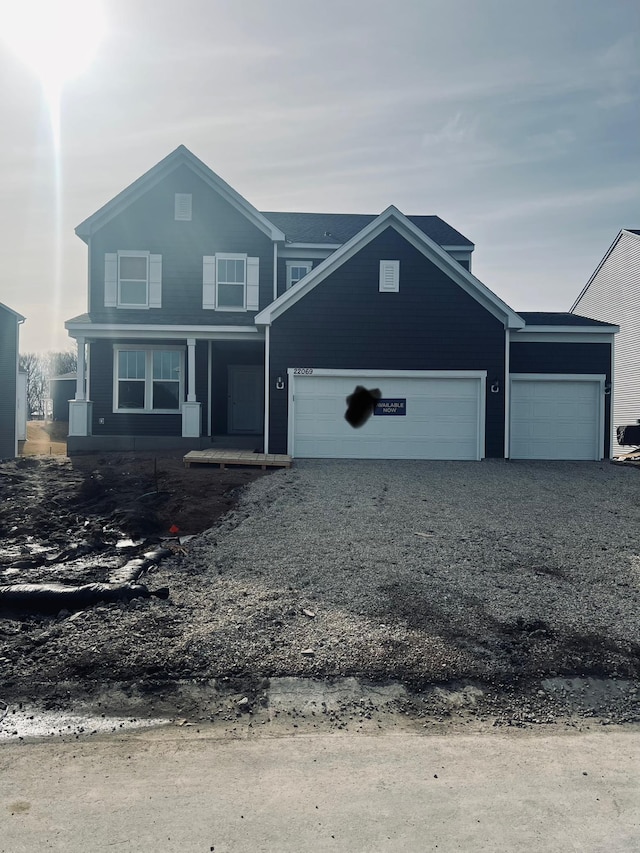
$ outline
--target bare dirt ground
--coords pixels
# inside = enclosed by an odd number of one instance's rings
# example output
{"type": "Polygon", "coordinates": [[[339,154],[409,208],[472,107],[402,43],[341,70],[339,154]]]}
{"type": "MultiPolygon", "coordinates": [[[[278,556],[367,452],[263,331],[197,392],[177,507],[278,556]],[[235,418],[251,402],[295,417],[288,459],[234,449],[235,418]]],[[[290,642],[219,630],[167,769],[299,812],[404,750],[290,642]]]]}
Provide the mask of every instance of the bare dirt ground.
{"type": "Polygon", "coordinates": [[[68,432],[68,423],[57,421],[29,421],[27,425],[27,442],[20,442],[20,456],[66,456],[66,439],[68,432]]]}
{"type": "MultiPolygon", "coordinates": [[[[341,665],[325,671],[300,650],[315,613],[299,590],[254,588],[189,559],[189,536],[221,524],[221,530],[239,523],[232,513],[243,487],[257,478],[275,476],[256,469],[219,469],[214,466],[184,468],[182,455],[108,454],[87,456],[39,455],[34,451],[65,448],[55,424],[33,426],[22,458],[0,464],[0,584],[55,581],[71,584],[110,580],[123,564],[157,548],[167,549],[159,565],[151,565],[141,579],[150,589],[167,585],[171,594],[166,602],[155,598],[98,605],[71,613],[66,610],[53,614],[2,612],[0,618],[0,716],[6,703],[44,701],[51,707],[64,707],[75,700],[107,701],[106,695],[119,695],[118,706],[166,716],[205,720],[221,714],[227,722],[264,709],[270,680],[292,676],[329,680],[354,677],[382,685],[398,678],[398,649],[411,643],[411,620],[405,617],[390,627],[394,637],[367,663],[365,638],[338,621],[334,623],[342,648],[341,665]],[[216,696],[208,689],[215,679],[216,696]]],[[[621,656],[596,647],[598,666],[583,672],[562,649],[535,675],[538,647],[545,642],[544,626],[523,624],[499,653],[522,661],[523,677],[471,678],[460,684],[445,671],[437,684],[411,677],[422,670],[420,646],[404,651],[400,676],[408,690],[398,693],[391,703],[396,711],[446,724],[492,719],[494,724],[527,727],[564,721],[568,725],[583,725],[585,720],[613,723],[640,722],[640,658],[621,656]]],[[[326,723],[341,729],[348,717],[371,721],[378,709],[352,692],[331,710],[325,705],[326,723]]],[[[297,728],[306,716],[292,703],[286,712],[297,728]]]]}

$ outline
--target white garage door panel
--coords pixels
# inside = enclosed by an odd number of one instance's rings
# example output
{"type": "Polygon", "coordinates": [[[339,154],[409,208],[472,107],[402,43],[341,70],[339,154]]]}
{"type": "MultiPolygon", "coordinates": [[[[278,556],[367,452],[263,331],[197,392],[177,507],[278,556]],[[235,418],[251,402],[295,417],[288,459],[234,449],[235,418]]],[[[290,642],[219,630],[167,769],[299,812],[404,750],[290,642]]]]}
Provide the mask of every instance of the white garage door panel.
{"type": "Polygon", "coordinates": [[[479,459],[480,401],[480,379],[439,379],[394,377],[332,376],[313,375],[294,377],[293,430],[293,455],[300,458],[386,458],[479,459]],[[383,397],[406,399],[406,416],[371,416],[361,428],[353,429],[345,419],[346,397],[354,391],[356,385],[380,389],[383,397]]]}
{"type": "Polygon", "coordinates": [[[511,388],[511,459],[543,459],[592,460],[601,458],[600,438],[601,434],[600,381],[542,380],[519,380],[513,378],[511,388]]]}

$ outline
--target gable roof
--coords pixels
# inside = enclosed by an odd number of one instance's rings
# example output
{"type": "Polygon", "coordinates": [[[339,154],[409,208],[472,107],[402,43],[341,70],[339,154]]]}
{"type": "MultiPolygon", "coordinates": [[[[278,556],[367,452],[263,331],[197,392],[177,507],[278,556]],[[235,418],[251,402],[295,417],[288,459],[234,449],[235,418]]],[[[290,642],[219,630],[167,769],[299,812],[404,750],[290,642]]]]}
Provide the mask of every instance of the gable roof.
{"type": "Polygon", "coordinates": [[[586,284],[582,289],[570,309],[570,313],[574,311],[590,286],[609,257],[624,234],[628,234],[634,239],[640,239],[640,229],[621,229],[615,238],[586,284]]]}
{"type": "Polygon", "coordinates": [[[120,213],[129,205],[140,197],[178,167],[185,165],[273,240],[285,240],[285,235],[251,204],[182,144],[76,227],[75,233],[86,242],[92,234],[120,213]]]}
{"type": "Polygon", "coordinates": [[[398,210],[395,206],[391,205],[296,284],[254,317],[256,325],[270,325],[274,320],[308,293],[387,228],[392,227],[439,268],[509,328],[523,328],[525,324],[522,318],[450,255],[398,210]]]}
{"type": "Polygon", "coordinates": [[[8,312],[9,313],[14,315],[19,324],[27,319],[22,315],[10,308],[5,304],[0,302],[0,308],[8,312]]]}
{"type": "MultiPolygon", "coordinates": [[[[331,246],[342,245],[358,233],[377,218],[376,214],[269,212],[262,211],[265,217],[285,233],[287,242],[306,244],[310,243],[331,246]]],[[[406,216],[416,227],[441,246],[449,248],[456,248],[472,251],[475,245],[438,216],[432,215],[406,216]]]]}

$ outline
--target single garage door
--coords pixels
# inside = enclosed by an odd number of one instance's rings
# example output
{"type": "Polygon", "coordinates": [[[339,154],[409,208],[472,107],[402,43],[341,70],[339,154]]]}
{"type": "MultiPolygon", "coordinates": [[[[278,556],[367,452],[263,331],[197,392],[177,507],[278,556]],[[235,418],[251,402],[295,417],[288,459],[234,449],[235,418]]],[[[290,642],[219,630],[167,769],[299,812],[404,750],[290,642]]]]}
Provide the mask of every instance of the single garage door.
{"type": "Polygon", "coordinates": [[[463,372],[392,371],[369,372],[315,370],[307,369],[289,370],[290,405],[289,410],[289,452],[296,458],[352,458],[477,460],[484,456],[484,394],[486,374],[463,372]],[[362,427],[353,429],[345,419],[346,399],[358,385],[380,389],[384,402],[362,427]]]}
{"type": "Polygon", "coordinates": [[[597,460],[602,458],[604,438],[603,394],[604,376],[587,375],[583,377],[556,375],[542,377],[538,375],[514,374],[511,379],[511,390],[510,457],[516,459],[597,460]]]}

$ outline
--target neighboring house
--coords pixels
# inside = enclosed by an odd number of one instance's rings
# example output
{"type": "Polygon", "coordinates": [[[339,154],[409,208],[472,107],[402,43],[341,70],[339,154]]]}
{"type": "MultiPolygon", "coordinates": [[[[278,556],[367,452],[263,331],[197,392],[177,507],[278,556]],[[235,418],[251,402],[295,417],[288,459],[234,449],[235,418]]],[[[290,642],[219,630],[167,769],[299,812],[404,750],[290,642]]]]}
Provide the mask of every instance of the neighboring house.
{"type": "Polygon", "coordinates": [[[615,344],[613,391],[613,455],[629,452],[630,447],[620,447],[615,437],[616,426],[640,424],[640,229],[623,229],[618,234],[571,309],[606,322],[615,322],[620,328],[615,344]]]}
{"type": "Polygon", "coordinates": [[[69,421],[69,401],[73,399],[75,394],[77,381],[77,374],[74,372],[51,377],[49,381],[49,395],[51,406],[51,416],[53,421],[69,421]]]}
{"type": "Polygon", "coordinates": [[[480,459],[484,457],[598,459],[609,455],[611,361],[615,326],[568,314],[518,314],[471,273],[472,243],[437,216],[406,216],[393,206],[378,215],[260,212],[182,145],[75,229],[89,250],[88,312],[65,323],[78,345],[78,376],[70,413],[69,453],[115,449],[248,447],[300,457],[480,459]],[[382,399],[371,418],[358,430],[345,422],[346,398],[358,385],[381,389],[382,399]]]}
{"type": "Polygon", "coordinates": [[[27,393],[28,379],[26,370],[19,369],[18,373],[17,398],[17,438],[19,442],[27,440],[27,427],[28,417],[27,419],[28,397],[27,393]]]}
{"type": "Polygon", "coordinates": [[[23,316],[0,302],[0,459],[13,458],[18,455],[18,441],[22,434],[22,415],[19,409],[18,398],[21,385],[19,381],[19,326],[26,320],[23,316]]]}

